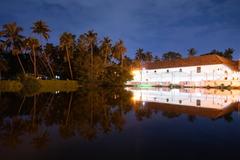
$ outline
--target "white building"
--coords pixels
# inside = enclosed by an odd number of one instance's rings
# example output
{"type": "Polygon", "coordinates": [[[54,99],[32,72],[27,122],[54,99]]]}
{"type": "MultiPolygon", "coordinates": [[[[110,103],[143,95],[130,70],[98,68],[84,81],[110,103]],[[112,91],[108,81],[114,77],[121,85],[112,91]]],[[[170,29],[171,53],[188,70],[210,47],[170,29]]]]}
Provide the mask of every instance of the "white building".
{"type": "Polygon", "coordinates": [[[146,88],[130,87],[126,89],[134,94],[133,95],[132,100],[136,103],[142,103],[142,105],[135,105],[138,107],[152,107],[153,110],[158,110],[177,113],[186,113],[190,115],[196,115],[207,116],[212,118],[216,118],[231,112],[236,109],[239,109],[240,95],[240,90],[226,90],[222,91],[217,89],[205,89],[197,88],[199,89],[187,88],[178,89],[160,88],[146,88]]]}
{"type": "Polygon", "coordinates": [[[161,86],[178,85],[182,86],[203,87],[208,87],[225,86],[240,87],[240,65],[239,61],[232,61],[220,56],[216,55],[206,55],[202,56],[191,57],[184,59],[179,59],[171,61],[166,61],[152,62],[144,65],[142,69],[132,71],[134,77],[132,81],[127,82],[128,85],[137,85],[141,84],[142,85],[161,86]]]}

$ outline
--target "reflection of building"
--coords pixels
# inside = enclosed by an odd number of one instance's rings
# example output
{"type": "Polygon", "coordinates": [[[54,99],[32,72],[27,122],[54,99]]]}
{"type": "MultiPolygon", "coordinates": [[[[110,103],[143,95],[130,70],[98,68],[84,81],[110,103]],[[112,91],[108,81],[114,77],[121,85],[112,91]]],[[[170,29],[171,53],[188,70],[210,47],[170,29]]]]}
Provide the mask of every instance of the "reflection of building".
{"type": "Polygon", "coordinates": [[[152,85],[167,86],[171,84],[179,85],[184,86],[223,86],[221,85],[228,86],[240,87],[240,63],[232,61],[217,55],[206,55],[204,56],[192,57],[185,59],[179,59],[172,61],[162,61],[151,63],[146,64],[141,70],[137,70],[133,71],[134,76],[133,80],[127,83],[133,85],[136,84],[147,84],[152,85]]]}
{"type": "Polygon", "coordinates": [[[170,90],[167,88],[151,88],[147,89],[131,88],[127,89],[133,92],[133,100],[136,102],[143,102],[149,106],[165,111],[179,113],[186,113],[190,115],[195,115],[206,116],[212,118],[216,118],[232,111],[235,105],[237,105],[240,100],[240,90],[235,90],[229,91],[227,90],[223,91],[219,90],[193,89],[174,89],[170,90]]]}

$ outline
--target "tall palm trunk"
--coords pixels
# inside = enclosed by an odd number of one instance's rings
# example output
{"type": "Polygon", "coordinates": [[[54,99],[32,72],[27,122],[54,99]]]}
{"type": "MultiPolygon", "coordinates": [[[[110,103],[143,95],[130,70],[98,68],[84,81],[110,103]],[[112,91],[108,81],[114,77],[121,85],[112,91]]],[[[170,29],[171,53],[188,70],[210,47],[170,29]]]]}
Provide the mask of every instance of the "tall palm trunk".
{"type": "Polygon", "coordinates": [[[33,57],[33,61],[34,73],[35,78],[37,74],[36,61],[36,57],[35,46],[32,47],[33,57]]]}
{"type": "Polygon", "coordinates": [[[19,63],[24,74],[25,76],[26,73],[20,58],[18,54],[17,55],[17,59],[19,63]]]}
{"type": "Polygon", "coordinates": [[[93,64],[94,66],[93,59],[93,45],[91,43],[91,80],[93,80],[93,64]]]}
{"type": "Polygon", "coordinates": [[[47,70],[48,74],[52,77],[51,71],[50,71],[48,66],[42,58],[43,57],[38,56],[38,57],[46,70],[47,70]]]}
{"type": "Polygon", "coordinates": [[[122,53],[121,58],[121,68],[123,68],[123,60],[124,58],[122,53]]]}
{"type": "Polygon", "coordinates": [[[67,56],[69,68],[70,73],[71,77],[71,79],[73,79],[73,75],[71,65],[70,59],[69,52],[68,48],[66,47],[67,56]]]}
{"type": "Polygon", "coordinates": [[[44,52],[44,57],[47,62],[47,64],[52,76],[52,78],[54,78],[54,74],[51,64],[49,62],[48,58],[47,58],[45,53],[44,52]]]}

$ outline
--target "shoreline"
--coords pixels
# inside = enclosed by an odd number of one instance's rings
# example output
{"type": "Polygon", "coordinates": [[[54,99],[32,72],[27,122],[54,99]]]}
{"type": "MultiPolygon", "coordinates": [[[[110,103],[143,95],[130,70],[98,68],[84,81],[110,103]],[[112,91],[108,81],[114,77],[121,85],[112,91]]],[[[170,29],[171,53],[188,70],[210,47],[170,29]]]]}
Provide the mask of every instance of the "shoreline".
{"type": "Polygon", "coordinates": [[[34,89],[32,90],[38,93],[47,92],[55,92],[57,91],[68,92],[77,91],[80,86],[78,82],[79,81],[71,80],[38,80],[34,81],[37,82],[32,86],[33,85],[29,83],[25,83],[17,80],[0,80],[0,92],[20,92],[27,88],[28,89],[34,89]],[[36,85],[38,86],[35,86],[36,85]]]}
{"type": "MultiPolygon", "coordinates": [[[[33,92],[39,93],[54,92],[72,92],[77,90],[81,87],[84,87],[79,84],[79,81],[73,80],[37,80],[35,81],[37,85],[38,85],[36,89],[32,85],[28,83],[24,83],[17,80],[0,80],[0,92],[20,92],[22,91],[26,88],[31,90],[33,87],[33,92]]],[[[189,88],[195,88],[210,89],[229,90],[240,90],[240,87],[222,86],[213,86],[215,87],[209,86],[184,86],[172,85],[166,86],[154,85],[148,86],[130,85],[126,85],[123,87],[128,87],[147,88],[152,88],[150,87],[159,88],[168,88],[172,89],[189,88]]],[[[111,86],[114,87],[116,86],[111,86]]]]}

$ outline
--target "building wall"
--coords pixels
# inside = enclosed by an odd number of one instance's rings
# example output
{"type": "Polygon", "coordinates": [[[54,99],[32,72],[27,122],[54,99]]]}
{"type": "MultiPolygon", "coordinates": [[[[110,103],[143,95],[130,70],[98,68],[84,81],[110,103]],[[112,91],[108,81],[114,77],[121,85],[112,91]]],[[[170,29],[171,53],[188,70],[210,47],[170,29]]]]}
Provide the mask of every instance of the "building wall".
{"type": "Polygon", "coordinates": [[[219,64],[215,65],[194,66],[186,67],[169,68],[159,69],[146,69],[135,71],[133,73],[134,75],[134,79],[129,83],[147,83],[159,85],[163,85],[176,84],[186,86],[202,86],[208,84],[215,85],[219,85],[218,82],[222,84],[224,80],[224,83],[233,81],[239,81],[235,84],[237,85],[239,84],[240,76],[239,72],[235,72],[231,70],[228,66],[222,64],[219,64]],[[216,82],[214,83],[209,83],[211,82],[216,82]]]}
{"type": "Polygon", "coordinates": [[[166,88],[162,88],[140,89],[134,89],[130,88],[129,90],[134,93],[133,94],[133,101],[152,102],[160,103],[173,104],[186,106],[190,106],[206,108],[223,109],[233,103],[239,102],[240,100],[240,91],[238,90],[229,91],[227,90],[219,92],[218,90],[214,90],[194,89],[172,89],[170,90],[166,88]]]}

